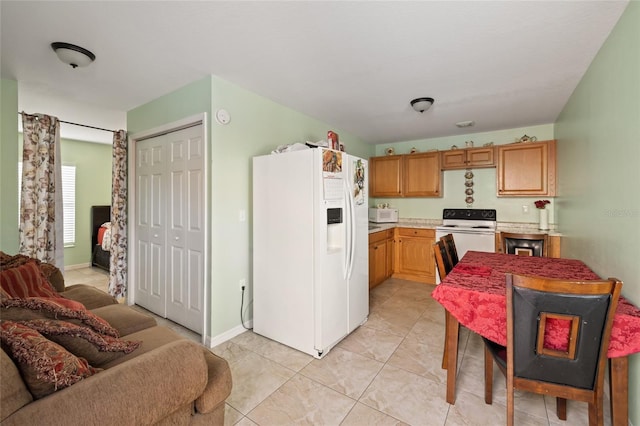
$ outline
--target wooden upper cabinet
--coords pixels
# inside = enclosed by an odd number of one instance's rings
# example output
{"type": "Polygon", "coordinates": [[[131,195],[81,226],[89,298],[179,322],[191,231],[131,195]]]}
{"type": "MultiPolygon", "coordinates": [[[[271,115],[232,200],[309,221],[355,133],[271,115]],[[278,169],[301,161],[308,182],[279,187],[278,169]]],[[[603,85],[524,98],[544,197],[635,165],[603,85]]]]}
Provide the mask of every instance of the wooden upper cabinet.
{"type": "Polygon", "coordinates": [[[479,147],[479,148],[459,149],[444,151],[441,152],[441,158],[442,170],[448,170],[472,168],[488,168],[495,167],[494,147],[479,147]]]}
{"type": "Polygon", "coordinates": [[[442,192],[441,187],[442,183],[439,152],[433,152],[403,155],[398,155],[370,158],[369,165],[370,197],[440,197],[442,192]]]}
{"type": "Polygon", "coordinates": [[[497,196],[529,196],[533,195],[548,196],[555,196],[556,190],[556,140],[538,142],[536,143],[520,143],[497,146],[497,196]]]}
{"type": "Polygon", "coordinates": [[[370,197],[402,197],[402,156],[386,156],[384,157],[372,157],[369,161],[369,165],[370,197]]]}
{"type": "Polygon", "coordinates": [[[404,162],[403,169],[404,173],[403,186],[403,195],[406,197],[437,197],[441,196],[441,173],[439,152],[435,151],[426,153],[414,154],[404,156],[404,162]]]}

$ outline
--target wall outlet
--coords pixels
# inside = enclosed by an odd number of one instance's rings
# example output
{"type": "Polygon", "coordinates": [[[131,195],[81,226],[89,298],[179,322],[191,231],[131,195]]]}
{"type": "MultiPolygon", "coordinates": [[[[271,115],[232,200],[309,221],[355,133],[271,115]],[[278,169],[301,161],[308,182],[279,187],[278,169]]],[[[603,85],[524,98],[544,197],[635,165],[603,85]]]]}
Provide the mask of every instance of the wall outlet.
{"type": "Polygon", "coordinates": [[[239,282],[239,286],[240,290],[242,290],[246,289],[246,279],[240,279],[239,282]]]}
{"type": "Polygon", "coordinates": [[[522,213],[524,214],[528,214],[529,212],[529,206],[527,205],[523,205],[522,208],[522,213]]]}
{"type": "Polygon", "coordinates": [[[241,209],[239,211],[239,215],[238,215],[240,223],[241,222],[245,222],[247,218],[246,211],[247,210],[241,209]]]}

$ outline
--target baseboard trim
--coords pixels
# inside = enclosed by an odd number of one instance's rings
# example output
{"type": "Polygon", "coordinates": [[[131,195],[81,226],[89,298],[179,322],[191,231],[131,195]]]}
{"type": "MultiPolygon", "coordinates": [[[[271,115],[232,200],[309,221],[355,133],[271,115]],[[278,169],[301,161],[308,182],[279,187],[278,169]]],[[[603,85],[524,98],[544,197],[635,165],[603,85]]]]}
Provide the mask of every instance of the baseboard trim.
{"type": "Polygon", "coordinates": [[[66,270],[74,270],[79,269],[86,268],[91,266],[91,263],[81,263],[83,264],[69,265],[65,265],[64,268],[66,270]]]}
{"type": "MultiPolygon", "coordinates": [[[[247,330],[241,325],[239,325],[225,332],[214,337],[207,336],[205,342],[205,343],[208,348],[212,348],[233,338],[241,334],[247,330]]],[[[247,327],[252,328],[252,321],[249,321],[247,327]]]]}

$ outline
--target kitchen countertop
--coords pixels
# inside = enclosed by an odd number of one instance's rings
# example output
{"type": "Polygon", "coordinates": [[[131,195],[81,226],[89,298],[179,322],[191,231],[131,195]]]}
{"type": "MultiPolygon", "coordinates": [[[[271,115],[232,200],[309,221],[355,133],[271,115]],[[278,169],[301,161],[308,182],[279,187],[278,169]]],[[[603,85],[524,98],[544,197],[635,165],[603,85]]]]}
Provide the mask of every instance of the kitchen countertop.
{"type": "MultiPolygon", "coordinates": [[[[442,224],[442,220],[438,219],[402,219],[396,223],[377,223],[369,222],[369,234],[399,227],[413,228],[422,229],[434,229],[442,224]]],[[[537,228],[538,224],[534,223],[506,222],[498,222],[496,232],[532,233],[546,233],[550,236],[561,236],[562,234],[557,231],[554,224],[550,224],[551,228],[549,231],[542,231],[537,228]]]]}

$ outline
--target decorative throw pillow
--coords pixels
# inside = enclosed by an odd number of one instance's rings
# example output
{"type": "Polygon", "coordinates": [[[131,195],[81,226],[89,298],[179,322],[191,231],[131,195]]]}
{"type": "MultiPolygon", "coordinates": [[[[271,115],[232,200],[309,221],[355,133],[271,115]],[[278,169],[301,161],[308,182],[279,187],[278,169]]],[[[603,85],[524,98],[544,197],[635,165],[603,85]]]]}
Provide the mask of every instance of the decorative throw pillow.
{"type": "Polygon", "coordinates": [[[22,254],[10,255],[0,251],[0,270],[9,269],[22,265],[28,262],[36,262],[46,279],[53,287],[56,291],[61,292],[65,290],[64,278],[59,268],[51,264],[41,262],[41,261],[22,254]]]}
{"type": "Polygon", "coordinates": [[[84,358],[93,366],[101,366],[119,357],[132,352],[140,346],[141,342],[137,341],[128,341],[97,333],[89,328],[64,321],[49,319],[38,319],[19,322],[37,331],[48,339],[59,344],[74,355],[84,358]]]}
{"type": "Polygon", "coordinates": [[[0,271],[0,285],[4,291],[12,297],[18,298],[33,297],[60,297],[59,295],[45,278],[36,261],[32,260],[18,266],[0,271]]]}
{"type": "Polygon", "coordinates": [[[79,309],[73,308],[75,302],[67,299],[57,298],[43,298],[31,297],[21,299],[17,298],[3,299],[0,300],[0,310],[3,319],[16,321],[38,319],[64,319],[70,322],[91,327],[95,331],[115,338],[119,337],[118,331],[111,326],[107,321],[97,316],[93,313],[85,309],[82,305],[78,303],[82,308],[79,309]]]}
{"type": "Polygon", "coordinates": [[[0,324],[0,339],[3,348],[18,366],[27,386],[35,399],[39,399],[56,391],[67,387],[101,370],[90,366],[85,359],[76,357],[61,346],[48,340],[36,331],[24,325],[10,321],[2,320],[0,324]]]}
{"type": "Polygon", "coordinates": [[[61,292],[65,291],[64,277],[60,269],[53,265],[48,263],[40,263],[39,267],[47,280],[57,292],[61,292]]]}

